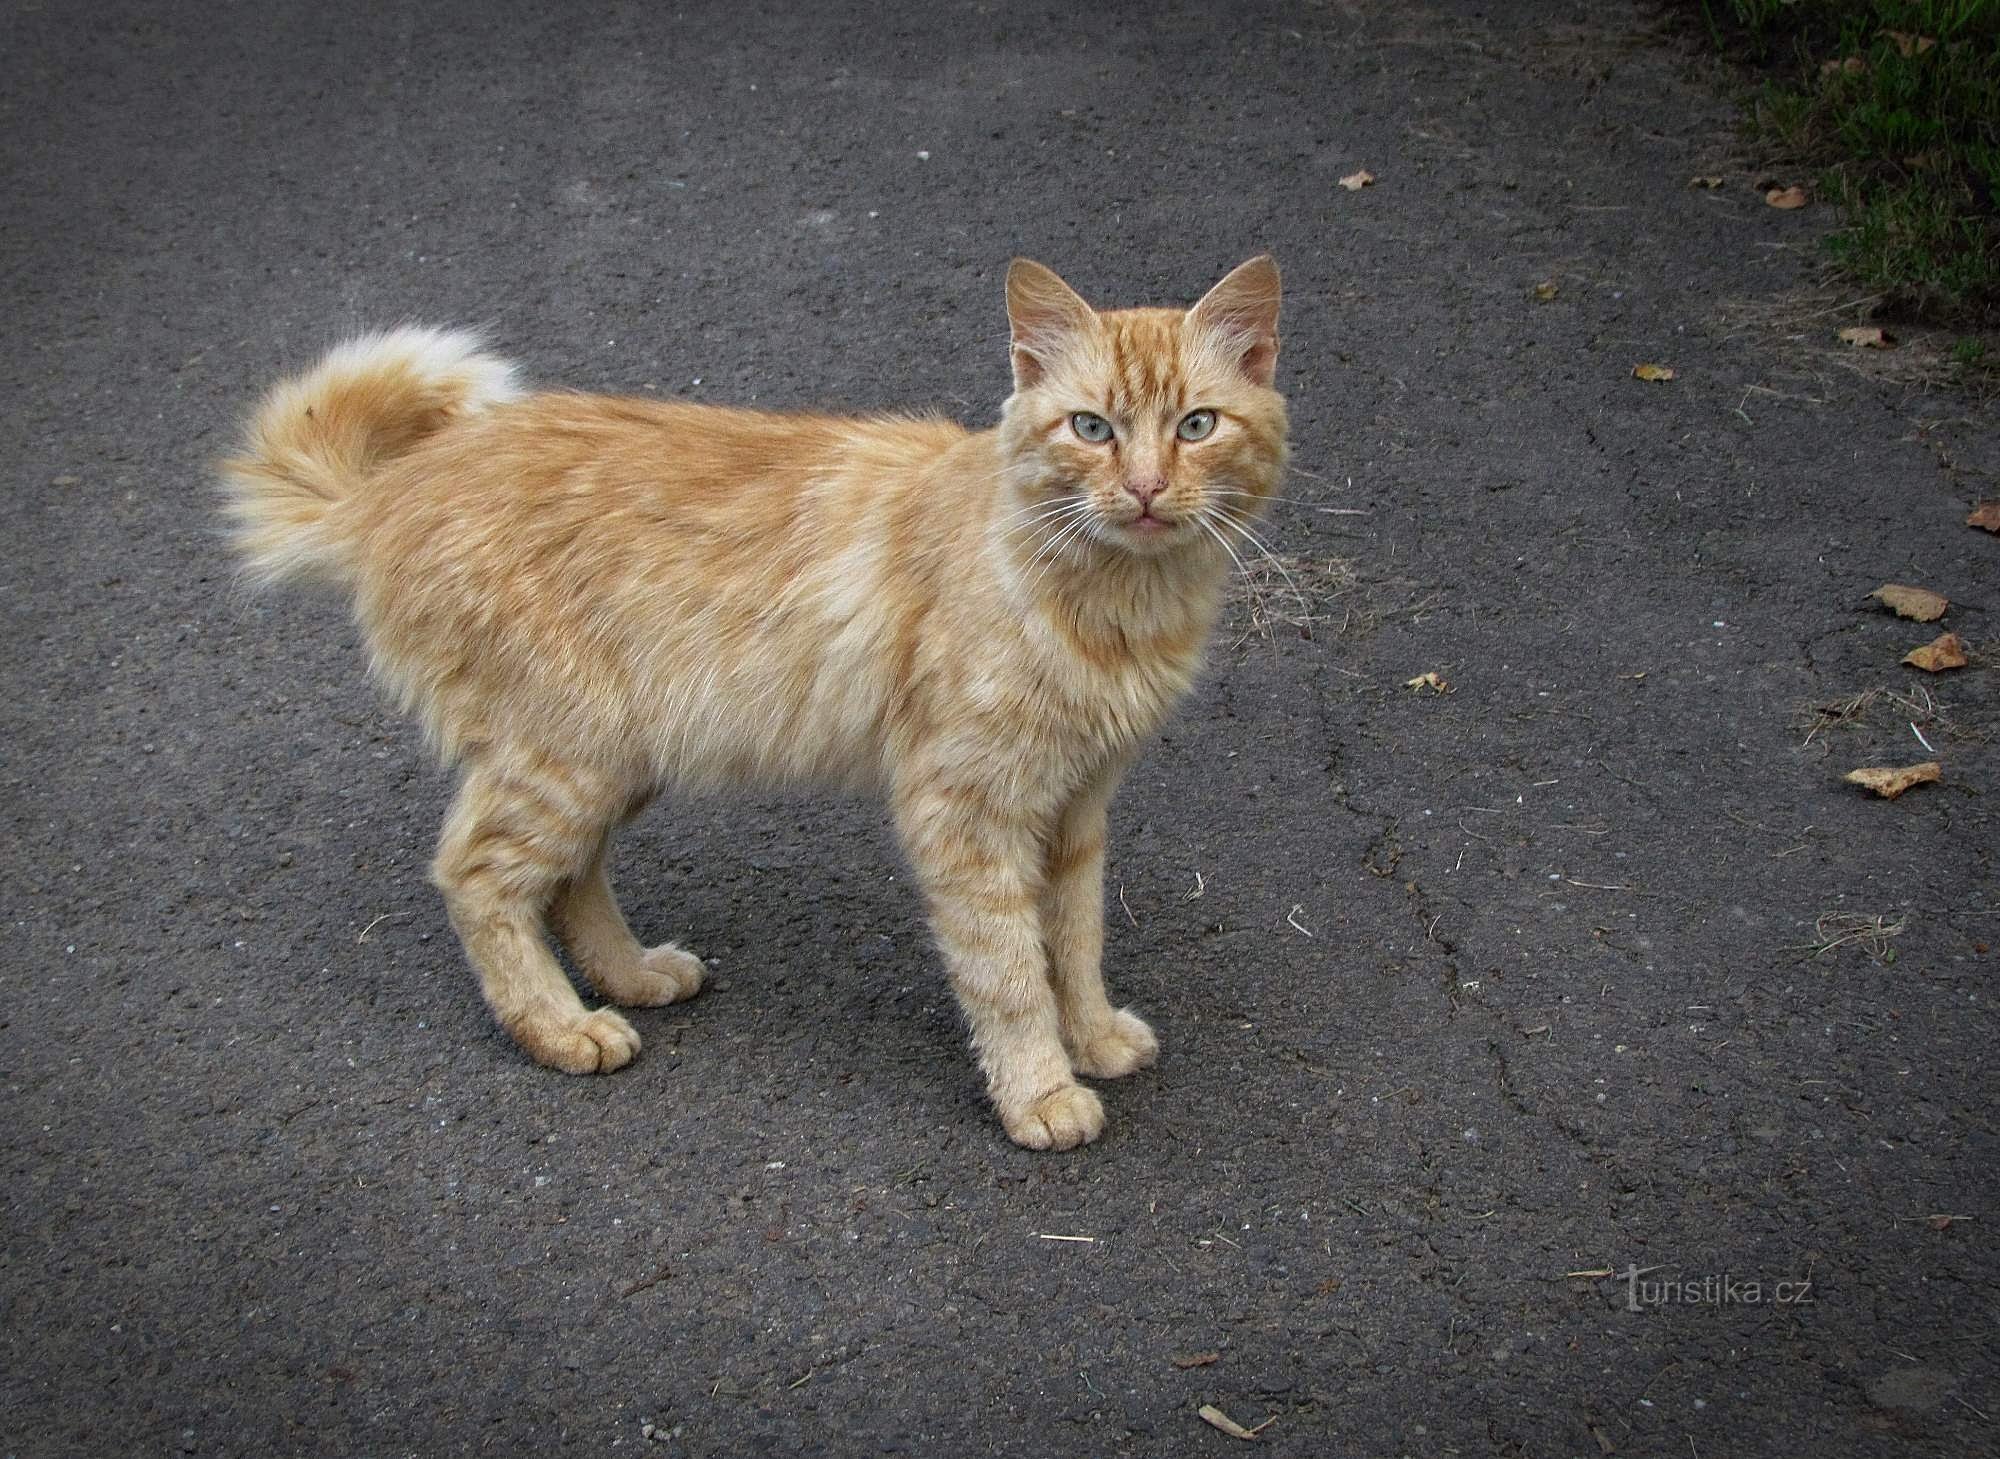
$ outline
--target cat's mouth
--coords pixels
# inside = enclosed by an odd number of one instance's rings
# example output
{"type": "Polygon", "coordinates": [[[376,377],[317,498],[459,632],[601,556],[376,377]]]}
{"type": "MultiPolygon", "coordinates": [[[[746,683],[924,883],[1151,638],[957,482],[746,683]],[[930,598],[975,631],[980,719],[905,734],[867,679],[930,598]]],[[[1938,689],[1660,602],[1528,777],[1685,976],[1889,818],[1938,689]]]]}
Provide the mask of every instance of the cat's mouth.
{"type": "Polygon", "coordinates": [[[1154,510],[1152,504],[1148,504],[1135,514],[1113,523],[1113,528],[1118,537],[1131,546],[1159,547],[1183,535],[1190,525],[1190,519],[1180,515],[1167,515],[1154,510]]]}

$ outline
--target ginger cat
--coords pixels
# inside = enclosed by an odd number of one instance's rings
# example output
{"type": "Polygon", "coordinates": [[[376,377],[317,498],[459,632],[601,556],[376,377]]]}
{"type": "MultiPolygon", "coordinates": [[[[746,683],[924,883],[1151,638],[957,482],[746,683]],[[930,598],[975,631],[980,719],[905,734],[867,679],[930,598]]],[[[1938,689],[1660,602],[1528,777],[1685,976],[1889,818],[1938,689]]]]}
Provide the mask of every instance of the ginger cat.
{"type": "Polygon", "coordinates": [[[1046,267],[1017,259],[1006,278],[1014,385],[996,428],[974,433],[938,418],[838,418],[521,389],[513,369],[463,334],[408,328],[350,341],[264,399],[223,479],[250,573],[267,581],[310,571],[349,589],[373,669],[461,775],[431,871],[494,1015],[534,1060],[572,1073],[611,1072],[638,1054],[640,1036],[613,1008],[586,1009],[545,941],[550,922],[597,993],[619,1006],[666,1005],[700,989],[703,962],[674,944],[642,949],[615,903],[607,872],[613,833],[661,791],[808,783],[871,791],[887,798],[1005,1132],[1024,1147],[1068,1149],[1100,1135],[1104,1109],[1076,1075],[1114,1079],[1153,1062],[1158,1042],[1143,1019],[1108,1002],[1101,971],[1106,807],[1124,770],[1196,673],[1238,539],[1274,490],[1286,463],[1286,407],[1274,388],[1280,274],[1265,256],[1232,271],[1193,308],[1095,311],[1046,267]]]}

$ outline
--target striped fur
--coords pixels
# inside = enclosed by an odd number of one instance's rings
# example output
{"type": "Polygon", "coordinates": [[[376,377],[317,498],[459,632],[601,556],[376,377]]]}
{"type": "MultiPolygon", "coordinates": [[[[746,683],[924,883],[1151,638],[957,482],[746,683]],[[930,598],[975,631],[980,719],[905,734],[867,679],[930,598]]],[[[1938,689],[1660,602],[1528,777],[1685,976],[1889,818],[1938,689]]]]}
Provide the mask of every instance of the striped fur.
{"type": "Polygon", "coordinates": [[[890,803],[1003,1125],[1020,1144],[1066,1148],[1097,1136],[1103,1109],[1075,1076],[1117,1077],[1151,1061],[1158,1045],[1142,1020],[1109,1004],[1100,972],[1105,811],[1123,770],[1196,673],[1234,543],[1274,489],[1285,459],[1285,409],[1274,389],[1278,273],[1262,258],[1241,267],[1191,310],[1094,311],[1044,268],[1020,260],[1008,276],[1016,387],[996,428],[975,433],[941,420],[777,415],[670,402],[520,391],[511,368],[462,335],[410,329],[355,341],[268,396],[223,478],[249,572],[263,580],[314,572],[350,590],[373,670],[462,776],[432,870],[494,1015],[534,1059],[575,1073],[618,1069],[639,1051],[638,1033],[613,1008],[585,1009],[545,940],[553,926],[600,995],[619,1005],[667,1004],[700,988],[701,961],[675,946],[641,949],[610,893],[612,834],[657,791],[808,784],[869,791],[890,803]],[[1190,410],[1214,412],[1214,433],[1190,442],[1175,431],[1190,410]],[[1081,410],[1113,424],[1115,438],[1092,444],[1071,423],[1081,410]]]}

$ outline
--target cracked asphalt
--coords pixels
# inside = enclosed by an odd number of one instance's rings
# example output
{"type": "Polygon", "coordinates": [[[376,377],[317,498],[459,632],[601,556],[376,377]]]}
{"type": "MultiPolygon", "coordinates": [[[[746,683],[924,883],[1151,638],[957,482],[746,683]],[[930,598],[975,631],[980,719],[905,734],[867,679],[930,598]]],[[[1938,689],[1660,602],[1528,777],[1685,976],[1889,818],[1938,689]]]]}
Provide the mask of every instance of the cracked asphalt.
{"type": "Polygon", "coordinates": [[[0,1454],[1224,1454],[1240,1445],[1197,1416],[1213,1404],[1279,1455],[1974,1454],[1996,1443],[1994,1021],[1996,539],[1962,524],[2000,470],[1995,410],[1937,386],[1921,338],[1880,361],[1839,353],[1842,296],[1816,267],[1829,210],[1772,211],[1721,76],[1645,6],[1338,3],[723,5],[19,4],[0,44],[4,594],[4,1256],[0,1256],[0,1454]],[[571,1080],[530,1066],[491,1025],[423,875],[447,784],[368,686],[339,604],[235,588],[213,517],[209,467],[257,390],[346,331],[410,318],[483,325],[542,382],[770,406],[926,407],[988,422],[1007,386],[1000,279],[1010,255],[1037,256],[1103,304],[1185,300],[1261,249],[1281,259],[1298,474],[1269,528],[1304,602],[1258,569],[1195,697],[1131,778],[1113,816],[1111,982],[1161,1029],[1162,1065],[1107,1089],[1107,1138],[1067,1157],[1014,1150],[989,1115],[911,893],[875,808],[822,799],[662,806],[627,835],[620,877],[642,935],[686,939],[718,972],[696,1003],[637,1015],[646,1052],[614,1078],[571,1080]],[[1884,580],[1944,591],[1974,665],[1933,679],[1897,662],[1933,632],[1865,602],[1884,580]],[[1934,757],[1944,778],[1890,803],[1840,784],[1844,770],[1934,757]]]}

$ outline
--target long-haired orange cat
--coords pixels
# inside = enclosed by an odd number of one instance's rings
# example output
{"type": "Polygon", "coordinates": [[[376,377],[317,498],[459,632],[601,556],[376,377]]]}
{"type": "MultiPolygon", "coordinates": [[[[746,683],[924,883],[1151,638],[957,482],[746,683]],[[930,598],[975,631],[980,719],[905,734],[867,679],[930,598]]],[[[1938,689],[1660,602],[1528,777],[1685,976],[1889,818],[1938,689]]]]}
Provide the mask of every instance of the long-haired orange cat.
{"type": "Polygon", "coordinates": [[[1101,1133],[1103,1108],[1076,1077],[1116,1078],[1152,1062],[1158,1043],[1144,1020],[1109,1003],[1100,971],[1106,807],[1124,770],[1196,673],[1232,555],[1283,472],[1287,415],[1276,391],[1278,268],[1263,256],[1237,268],[1191,309],[1094,310],[1045,267],[1020,259],[1006,279],[1015,388],[996,428],[976,433],[939,419],[771,414],[671,402],[523,391],[510,367],[464,335],[409,328],[352,341],[267,396],[224,480],[250,572],[266,581],[310,571],[349,589],[373,668],[462,775],[432,869],[492,1012],[534,1060],[577,1074],[619,1069],[641,1046],[626,1017],[581,1003],[545,940],[551,925],[598,993],[615,1005],[666,1005],[698,991],[704,964],[679,946],[641,947],[615,904],[607,870],[613,833],[659,792],[808,783],[869,790],[887,798],[1006,1133],[1023,1146],[1069,1149],[1101,1133]]]}

